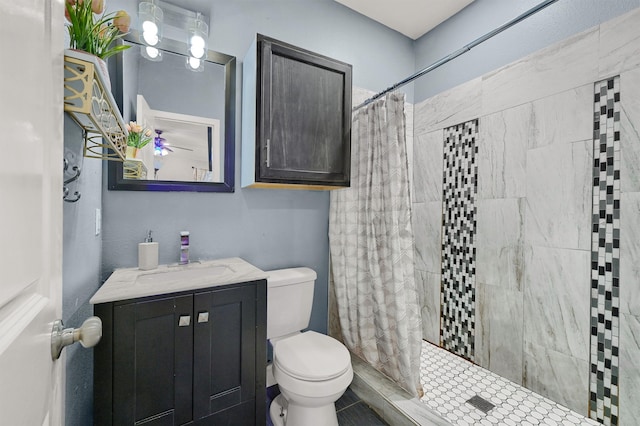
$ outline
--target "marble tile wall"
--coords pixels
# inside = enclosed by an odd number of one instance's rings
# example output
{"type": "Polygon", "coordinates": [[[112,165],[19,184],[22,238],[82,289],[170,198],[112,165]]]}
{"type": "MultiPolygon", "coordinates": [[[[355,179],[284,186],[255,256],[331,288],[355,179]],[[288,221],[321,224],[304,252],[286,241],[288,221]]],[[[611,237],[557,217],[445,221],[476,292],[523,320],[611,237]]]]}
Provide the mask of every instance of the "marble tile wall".
{"type": "MultiPolygon", "coordinates": [[[[477,298],[475,345],[477,363],[587,416],[589,391],[591,229],[592,189],[593,85],[597,81],[620,74],[621,98],[620,309],[620,425],[636,425],[640,420],[640,370],[637,363],[640,358],[640,196],[640,8],[414,106],[413,205],[417,280],[421,283],[424,303],[433,303],[440,284],[442,222],[437,213],[442,201],[442,152],[443,128],[479,117],[476,262],[477,298]]],[[[439,325],[439,306],[422,307],[424,337],[432,343],[439,325]]]]}
{"type": "Polygon", "coordinates": [[[640,24],[640,13],[623,16],[602,26],[601,35],[602,42],[617,46],[617,54],[603,49],[600,53],[603,58],[602,67],[606,72],[619,73],[622,96],[620,121],[621,139],[620,186],[621,190],[620,215],[621,224],[620,257],[620,318],[619,383],[620,391],[619,412],[621,425],[632,425],[640,422],[640,375],[638,364],[640,357],[640,118],[640,24]],[[605,64],[609,65],[612,69],[604,69],[605,64]],[[631,37],[621,35],[631,33],[631,37]]]}

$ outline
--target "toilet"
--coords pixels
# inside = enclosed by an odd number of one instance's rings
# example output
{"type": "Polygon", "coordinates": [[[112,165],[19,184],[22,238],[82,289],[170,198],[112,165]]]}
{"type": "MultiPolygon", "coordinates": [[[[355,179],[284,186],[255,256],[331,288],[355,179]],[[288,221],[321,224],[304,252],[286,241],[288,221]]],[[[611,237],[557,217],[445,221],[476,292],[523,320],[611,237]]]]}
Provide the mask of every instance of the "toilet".
{"type": "Polygon", "coordinates": [[[328,336],[314,331],[300,332],[308,327],[311,313],[316,273],[312,269],[304,267],[267,271],[267,336],[273,348],[273,361],[267,368],[267,385],[278,383],[281,394],[272,401],[269,411],[274,426],[338,426],[334,402],[345,392],[353,378],[353,371],[349,352],[343,344],[328,336]]]}

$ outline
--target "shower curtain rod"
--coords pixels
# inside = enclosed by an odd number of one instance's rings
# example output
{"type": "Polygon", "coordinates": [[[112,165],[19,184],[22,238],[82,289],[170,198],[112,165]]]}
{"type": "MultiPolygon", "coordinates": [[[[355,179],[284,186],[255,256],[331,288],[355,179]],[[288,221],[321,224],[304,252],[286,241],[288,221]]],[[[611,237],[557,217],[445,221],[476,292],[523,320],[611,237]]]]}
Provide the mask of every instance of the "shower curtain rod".
{"type": "Polygon", "coordinates": [[[509,28],[535,14],[558,0],[546,0],[497,28],[480,37],[456,51],[444,57],[421,70],[369,98],[352,110],[355,111],[365,106],[388,93],[411,82],[416,79],[430,72],[454,59],[470,50],[474,47],[478,45],[509,28]]]}

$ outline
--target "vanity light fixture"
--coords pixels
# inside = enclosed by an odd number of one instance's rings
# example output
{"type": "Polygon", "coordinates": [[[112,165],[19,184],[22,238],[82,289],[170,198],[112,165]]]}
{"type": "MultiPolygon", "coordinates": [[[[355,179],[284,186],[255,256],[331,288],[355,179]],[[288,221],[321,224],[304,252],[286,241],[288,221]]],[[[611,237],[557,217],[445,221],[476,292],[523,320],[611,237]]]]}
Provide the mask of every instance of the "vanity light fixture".
{"type": "Polygon", "coordinates": [[[163,11],[159,6],[152,2],[141,2],[139,5],[138,17],[140,25],[140,41],[148,46],[155,46],[162,40],[163,24],[163,11]]]}
{"type": "Polygon", "coordinates": [[[141,51],[142,56],[151,61],[162,61],[161,51],[163,32],[167,39],[180,40],[186,40],[186,68],[192,71],[199,72],[204,70],[204,62],[207,56],[207,49],[209,33],[208,17],[203,13],[185,9],[167,1],[157,0],[142,1],[139,5],[140,41],[144,45],[141,51]]]}
{"type": "Polygon", "coordinates": [[[208,38],[208,25],[203,21],[201,13],[197,13],[195,18],[190,26],[188,33],[188,37],[189,55],[200,60],[205,56],[207,47],[206,41],[208,38]]]}

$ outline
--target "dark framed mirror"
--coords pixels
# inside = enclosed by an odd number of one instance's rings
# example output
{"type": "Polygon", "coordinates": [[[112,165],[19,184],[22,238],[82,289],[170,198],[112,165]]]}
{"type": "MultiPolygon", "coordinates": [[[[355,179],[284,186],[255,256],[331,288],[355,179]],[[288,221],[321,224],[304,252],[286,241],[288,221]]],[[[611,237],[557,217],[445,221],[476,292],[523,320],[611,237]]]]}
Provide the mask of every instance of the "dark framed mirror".
{"type": "Polygon", "coordinates": [[[129,45],[128,49],[110,59],[109,63],[113,95],[126,123],[135,122],[140,125],[149,142],[138,150],[129,148],[126,161],[108,161],[108,189],[114,190],[219,192],[234,192],[235,138],[235,101],[236,57],[208,50],[206,58],[199,63],[189,63],[186,44],[166,38],[157,46],[157,50],[150,50],[140,42],[136,32],[132,32],[119,42],[129,45]]]}

